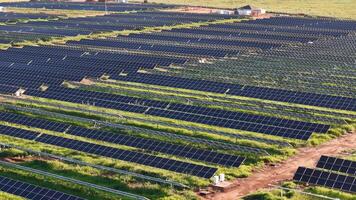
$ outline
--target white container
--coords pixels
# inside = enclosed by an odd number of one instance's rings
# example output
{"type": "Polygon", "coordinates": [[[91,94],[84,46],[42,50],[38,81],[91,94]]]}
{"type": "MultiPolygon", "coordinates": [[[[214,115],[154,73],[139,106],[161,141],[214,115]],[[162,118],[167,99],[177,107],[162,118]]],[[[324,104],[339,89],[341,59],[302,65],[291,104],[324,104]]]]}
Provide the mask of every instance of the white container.
{"type": "Polygon", "coordinates": [[[225,180],[225,174],[220,174],[219,176],[219,180],[220,182],[224,182],[225,180]]]}
{"type": "Polygon", "coordinates": [[[215,185],[219,183],[219,176],[214,176],[213,179],[213,184],[215,184],[215,185]]]}
{"type": "Polygon", "coordinates": [[[250,9],[238,9],[237,11],[238,15],[247,16],[252,14],[252,10],[250,9]]]}

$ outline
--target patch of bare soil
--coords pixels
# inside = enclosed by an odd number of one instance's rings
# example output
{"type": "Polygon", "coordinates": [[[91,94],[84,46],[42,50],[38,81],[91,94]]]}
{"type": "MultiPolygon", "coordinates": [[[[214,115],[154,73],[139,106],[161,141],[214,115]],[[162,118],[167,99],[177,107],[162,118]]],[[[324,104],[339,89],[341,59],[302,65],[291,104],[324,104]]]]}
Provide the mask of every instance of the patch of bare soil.
{"type": "Polygon", "coordinates": [[[274,166],[266,166],[260,170],[256,171],[250,176],[246,178],[237,179],[229,183],[233,185],[233,189],[228,191],[229,192],[216,193],[211,197],[206,199],[223,200],[235,200],[261,189],[268,188],[270,184],[277,184],[284,181],[292,179],[298,167],[301,166],[314,168],[321,155],[337,156],[341,154],[345,151],[356,149],[356,133],[351,134],[346,134],[343,136],[323,144],[316,147],[310,147],[300,148],[296,154],[283,162],[278,164],[274,166]]]}
{"type": "Polygon", "coordinates": [[[41,161],[52,160],[54,159],[41,157],[35,156],[22,156],[20,157],[13,157],[1,158],[0,160],[1,160],[12,163],[19,163],[35,161],[36,160],[41,161]]]}

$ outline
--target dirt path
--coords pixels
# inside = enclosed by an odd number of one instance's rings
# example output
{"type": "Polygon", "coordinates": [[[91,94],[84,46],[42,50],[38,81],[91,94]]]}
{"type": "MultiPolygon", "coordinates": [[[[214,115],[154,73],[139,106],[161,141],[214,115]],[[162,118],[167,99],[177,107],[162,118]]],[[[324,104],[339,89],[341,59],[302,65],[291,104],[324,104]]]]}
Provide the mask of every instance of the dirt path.
{"type": "Polygon", "coordinates": [[[228,192],[215,194],[211,199],[218,200],[235,200],[241,197],[260,189],[267,188],[271,184],[276,184],[282,181],[288,180],[292,179],[295,172],[299,166],[311,167],[315,167],[316,163],[319,159],[321,155],[338,155],[344,151],[352,149],[356,149],[356,133],[352,134],[346,134],[343,136],[336,139],[330,141],[317,147],[313,148],[308,147],[299,149],[296,155],[279,164],[275,166],[267,166],[260,170],[255,172],[250,176],[248,178],[238,179],[232,182],[231,184],[235,184],[234,189],[228,192]]]}

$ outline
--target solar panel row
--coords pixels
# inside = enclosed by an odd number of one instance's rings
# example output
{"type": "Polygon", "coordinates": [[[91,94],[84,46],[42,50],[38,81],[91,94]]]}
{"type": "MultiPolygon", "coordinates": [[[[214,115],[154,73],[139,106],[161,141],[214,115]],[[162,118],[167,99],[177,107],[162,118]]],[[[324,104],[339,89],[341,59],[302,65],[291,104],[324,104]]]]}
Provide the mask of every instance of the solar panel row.
{"type": "Polygon", "coordinates": [[[12,179],[1,176],[0,177],[0,189],[1,191],[23,197],[27,199],[36,200],[45,200],[43,199],[50,200],[85,200],[82,198],[78,197],[61,192],[41,187],[12,179]]]}
{"type": "Polygon", "coordinates": [[[86,91],[67,88],[56,87],[51,87],[45,92],[30,90],[26,91],[27,95],[53,99],[72,102],[75,103],[86,103],[95,104],[95,106],[110,108],[131,112],[140,113],[194,122],[212,125],[244,130],[298,139],[307,140],[313,132],[325,132],[329,129],[328,125],[317,124],[290,120],[286,120],[270,117],[261,116],[235,112],[224,111],[216,109],[185,105],[164,102],[123,96],[90,91],[86,91]]]}
{"type": "Polygon", "coordinates": [[[70,45],[80,45],[99,46],[115,48],[136,50],[147,51],[168,52],[189,55],[197,55],[203,57],[224,57],[231,53],[227,50],[216,51],[216,50],[194,47],[176,46],[160,44],[147,44],[143,42],[142,43],[136,42],[135,43],[131,42],[117,41],[113,40],[101,39],[94,40],[90,40],[72,41],[67,43],[70,45]]]}
{"type": "Polygon", "coordinates": [[[85,142],[55,136],[49,135],[41,135],[36,141],[57,146],[71,149],[87,153],[103,156],[120,160],[144,165],[167,170],[185,174],[188,174],[204,178],[211,178],[218,169],[199,165],[160,157],[158,157],[132,151],[123,150],[85,142]]]}
{"type": "MultiPolygon", "coordinates": [[[[34,36],[34,39],[43,39],[44,35],[49,36],[54,36],[58,37],[63,36],[67,36],[88,35],[94,33],[113,31],[134,30],[140,30],[146,27],[167,26],[179,24],[206,21],[217,19],[231,18],[231,16],[213,15],[188,15],[183,14],[179,15],[173,12],[145,12],[144,14],[138,13],[112,14],[101,16],[86,17],[78,18],[60,19],[53,21],[32,21],[25,23],[8,24],[0,27],[0,32],[26,33],[34,36]]],[[[15,37],[14,39],[19,39],[15,37]]],[[[1,22],[1,15],[0,20],[1,22]]]]}
{"type": "Polygon", "coordinates": [[[329,19],[324,18],[324,19],[307,18],[303,17],[276,17],[268,19],[252,20],[247,23],[254,24],[274,25],[283,26],[304,27],[309,27],[325,29],[352,30],[356,30],[356,24],[354,21],[348,20],[350,21],[345,20],[329,19]]]}
{"type": "MultiPolygon", "coordinates": [[[[223,34],[223,35],[228,33],[232,34],[239,33],[245,33],[241,31],[253,31],[253,33],[260,33],[269,34],[273,35],[273,33],[278,33],[278,35],[288,35],[293,37],[286,37],[293,41],[295,37],[296,38],[308,38],[311,36],[316,37],[327,36],[331,36],[335,37],[347,35],[349,31],[342,31],[326,29],[316,29],[305,27],[291,28],[283,26],[277,26],[279,25],[274,26],[261,24],[255,25],[257,24],[253,24],[246,22],[248,23],[238,23],[220,24],[210,25],[207,27],[201,27],[196,29],[196,31],[207,31],[208,34],[223,34]]],[[[281,37],[282,39],[285,37],[281,37]]]]}
{"type": "Polygon", "coordinates": [[[18,92],[19,87],[6,85],[0,84],[0,93],[3,94],[14,94],[17,90],[18,92]]]}
{"type": "Polygon", "coordinates": [[[209,178],[213,176],[217,170],[217,168],[215,168],[179,161],[145,154],[133,151],[123,150],[106,146],[60,137],[51,135],[44,134],[40,134],[36,132],[26,130],[7,126],[0,125],[0,134],[23,139],[32,140],[39,142],[56,146],[70,149],[92,154],[120,160],[144,165],[172,171],[179,173],[189,174],[195,176],[205,178],[209,178]]]}
{"type": "Polygon", "coordinates": [[[330,188],[343,190],[343,191],[355,193],[356,191],[356,178],[353,176],[348,176],[316,169],[312,169],[303,167],[299,167],[293,178],[293,180],[300,182],[328,187],[330,188]]]}
{"type": "Polygon", "coordinates": [[[39,128],[59,132],[65,132],[68,134],[103,141],[152,151],[178,156],[221,165],[231,167],[239,167],[241,163],[243,163],[244,159],[243,157],[219,153],[207,150],[203,150],[187,146],[176,145],[174,144],[136,137],[122,134],[90,129],[74,126],[70,126],[64,123],[54,122],[42,119],[34,118],[29,117],[12,113],[0,112],[0,121],[4,121],[13,123],[26,125],[26,126],[39,128]]]}
{"type": "Polygon", "coordinates": [[[4,23],[5,22],[16,22],[17,20],[24,19],[48,19],[53,18],[58,16],[55,15],[50,15],[41,13],[31,14],[22,13],[6,12],[0,12],[0,22],[4,23]]]}
{"type": "Polygon", "coordinates": [[[325,95],[321,94],[316,94],[278,89],[266,88],[250,86],[246,86],[237,84],[225,84],[216,82],[199,80],[168,76],[161,75],[143,74],[138,73],[125,76],[111,76],[112,79],[123,81],[137,82],[142,83],[174,87],[203,91],[219,93],[240,96],[277,101],[323,107],[345,110],[356,111],[356,99],[338,96],[325,95]]]}
{"type": "Polygon", "coordinates": [[[344,173],[352,175],[356,175],[356,162],[354,161],[337,158],[328,156],[321,156],[321,157],[317,164],[317,168],[325,169],[338,172],[344,173]]]}
{"type": "Polygon", "coordinates": [[[25,2],[27,3],[19,2],[12,2],[7,3],[1,3],[0,6],[13,7],[36,8],[56,9],[77,10],[90,10],[103,11],[107,8],[108,11],[122,12],[126,11],[141,10],[155,9],[172,8],[176,6],[158,4],[117,4],[109,3],[105,5],[103,4],[105,3],[90,3],[68,2],[64,3],[56,2],[25,2]]]}

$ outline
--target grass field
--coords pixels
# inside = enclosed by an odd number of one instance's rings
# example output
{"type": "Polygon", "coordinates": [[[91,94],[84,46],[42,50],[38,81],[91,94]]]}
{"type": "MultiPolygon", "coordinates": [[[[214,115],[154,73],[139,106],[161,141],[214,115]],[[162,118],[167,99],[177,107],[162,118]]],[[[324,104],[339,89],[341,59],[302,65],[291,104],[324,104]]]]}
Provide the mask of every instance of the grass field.
{"type": "Polygon", "coordinates": [[[161,3],[184,4],[198,6],[220,7],[223,8],[234,8],[242,6],[249,4],[267,9],[269,11],[283,12],[294,13],[303,13],[313,15],[334,17],[341,18],[349,18],[356,19],[355,12],[356,14],[356,0],[332,0],[328,1],[320,0],[312,0],[314,1],[306,0],[259,0],[255,1],[237,0],[197,0],[193,1],[187,0],[152,0],[151,2],[161,3]]]}

